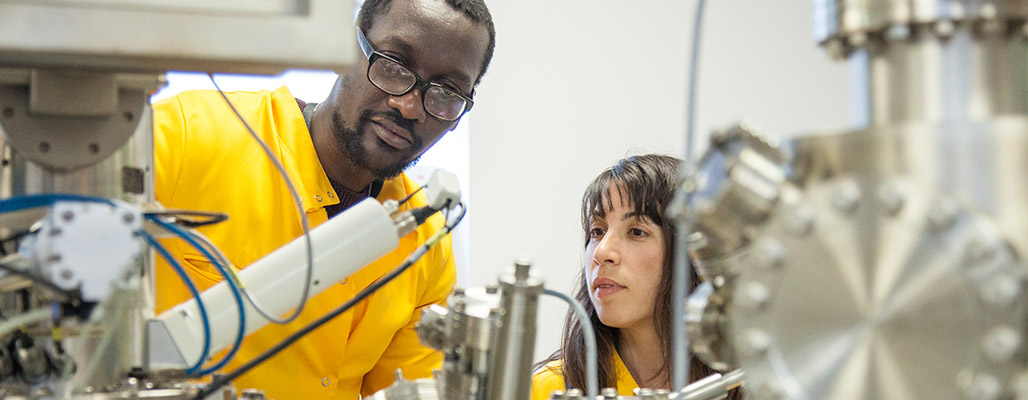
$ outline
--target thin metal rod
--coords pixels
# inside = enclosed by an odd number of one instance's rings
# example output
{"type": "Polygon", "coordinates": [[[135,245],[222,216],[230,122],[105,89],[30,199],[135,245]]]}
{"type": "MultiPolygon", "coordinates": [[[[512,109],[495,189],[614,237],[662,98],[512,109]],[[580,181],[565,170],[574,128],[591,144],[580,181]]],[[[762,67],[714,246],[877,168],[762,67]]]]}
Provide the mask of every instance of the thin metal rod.
{"type": "MultiPolygon", "coordinates": [[[[672,367],[672,390],[679,390],[685,387],[688,381],[689,367],[689,347],[685,324],[685,305],[690,285],[690,272],[691,265],[688,253],[688,239],[691,229],[687,210],[692,191],[688,190],[675,197],[680,203],[672,207],[678,207],[679,215],[677,226],[675,250],[675,267],[673,287],[673,311],[672,326],[673,344],[672,367]]],[[[694,138],[697,78],[699,66],[699,49],[701,41],[703,11],[705,7],[705,0],[698,0],[694,17],[693,34],[691,44],[686,121],[686,142],[682,173],[691,172],[694,138]]],[[[692,177],[682,176],[682,182],[689,182],[692,177]]]]}

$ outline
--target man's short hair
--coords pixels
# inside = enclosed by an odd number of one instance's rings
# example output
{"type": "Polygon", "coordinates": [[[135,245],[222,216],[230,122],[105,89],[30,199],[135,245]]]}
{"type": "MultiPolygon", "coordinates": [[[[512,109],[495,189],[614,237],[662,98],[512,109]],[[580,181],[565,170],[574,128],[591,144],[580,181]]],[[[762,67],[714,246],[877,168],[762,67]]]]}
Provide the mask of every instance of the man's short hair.
{"type": "MultiPolygon", "coordinates": [[[[443,0],[454,9],[461,11],[475,23],[484,25],[487,29],[489,36],[489,41],[481,67],[481,72],[475,82],[476,87],[484,75],[492,58],[495,46],[495,27],[488,9],[484,0],[443,0]]],[[[357,24],[364,32],[370,31],[376,17],[386,12],[393,0],[366,0],[363,4],[358,15],[357,24]]]]}

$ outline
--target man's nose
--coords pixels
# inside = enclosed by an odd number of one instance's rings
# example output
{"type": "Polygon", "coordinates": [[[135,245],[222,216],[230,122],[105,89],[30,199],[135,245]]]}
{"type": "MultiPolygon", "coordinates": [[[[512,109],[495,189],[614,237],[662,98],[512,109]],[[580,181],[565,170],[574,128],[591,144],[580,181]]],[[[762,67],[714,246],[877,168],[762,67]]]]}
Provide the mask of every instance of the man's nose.
{"type": "Polygon", "coordinates": [[[423,94],[421,89],[417,88],[413,88],[405,94],[398,96],[390,96],[388,100],[388,105],[393,108],[399,111],[404,118],[418,122],[424,122],[426,115],[423,105],[423,94]]]}

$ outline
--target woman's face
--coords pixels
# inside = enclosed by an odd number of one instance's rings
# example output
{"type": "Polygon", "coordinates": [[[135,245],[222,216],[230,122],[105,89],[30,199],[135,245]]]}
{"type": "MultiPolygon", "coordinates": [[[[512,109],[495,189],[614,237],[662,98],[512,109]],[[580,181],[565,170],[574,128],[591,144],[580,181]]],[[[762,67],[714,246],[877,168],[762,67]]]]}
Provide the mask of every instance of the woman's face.
{"type": "Polygon", "coordinates": [[[605,325],[616,328],[628,328],[652,326],[653,322],[654,304],[659,286],[664,258],[664,235],[661,227],[644,215],[635,215],[632,205],[623,203],[616,187],[612,185],[608,191],[613,206],[604,217],[592,215],[589,229],[589,241],[585,250],[585,277],[591,301],[597,311],[599,318],[605,325]]]}

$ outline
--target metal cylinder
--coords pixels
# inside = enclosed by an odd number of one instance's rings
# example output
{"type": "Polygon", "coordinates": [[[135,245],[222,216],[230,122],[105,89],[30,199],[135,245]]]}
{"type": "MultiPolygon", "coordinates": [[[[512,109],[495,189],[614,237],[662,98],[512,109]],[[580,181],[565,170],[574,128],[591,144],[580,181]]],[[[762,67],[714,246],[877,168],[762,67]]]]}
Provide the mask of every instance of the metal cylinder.
{"type": "Polygon", "coordinates": [[[815,4],[815,37],[833,58],[849,60],[852,81],[854,122],[858,127],[910,122],[980,122],[997,116],[1028,115],[1028,49],[1028,0],[983,1],[977,0],[938,1],[882,0],[817,0],[815,4]]]}
{"type": "Polygon", "coordinates": [[[531,381],[536,325],[536,316],[538,299],[543,290],[543,283],[541,279],[529,276],[530,262],[520,260],[516,262],[514,276],[505,276],[500,279],[501,287],[501,309],[506,311],[500,317],[494,347],[494,354],[490,364],[488,400],[529,400],[531,395],[531,385],[524,384],[531,381]]]}

